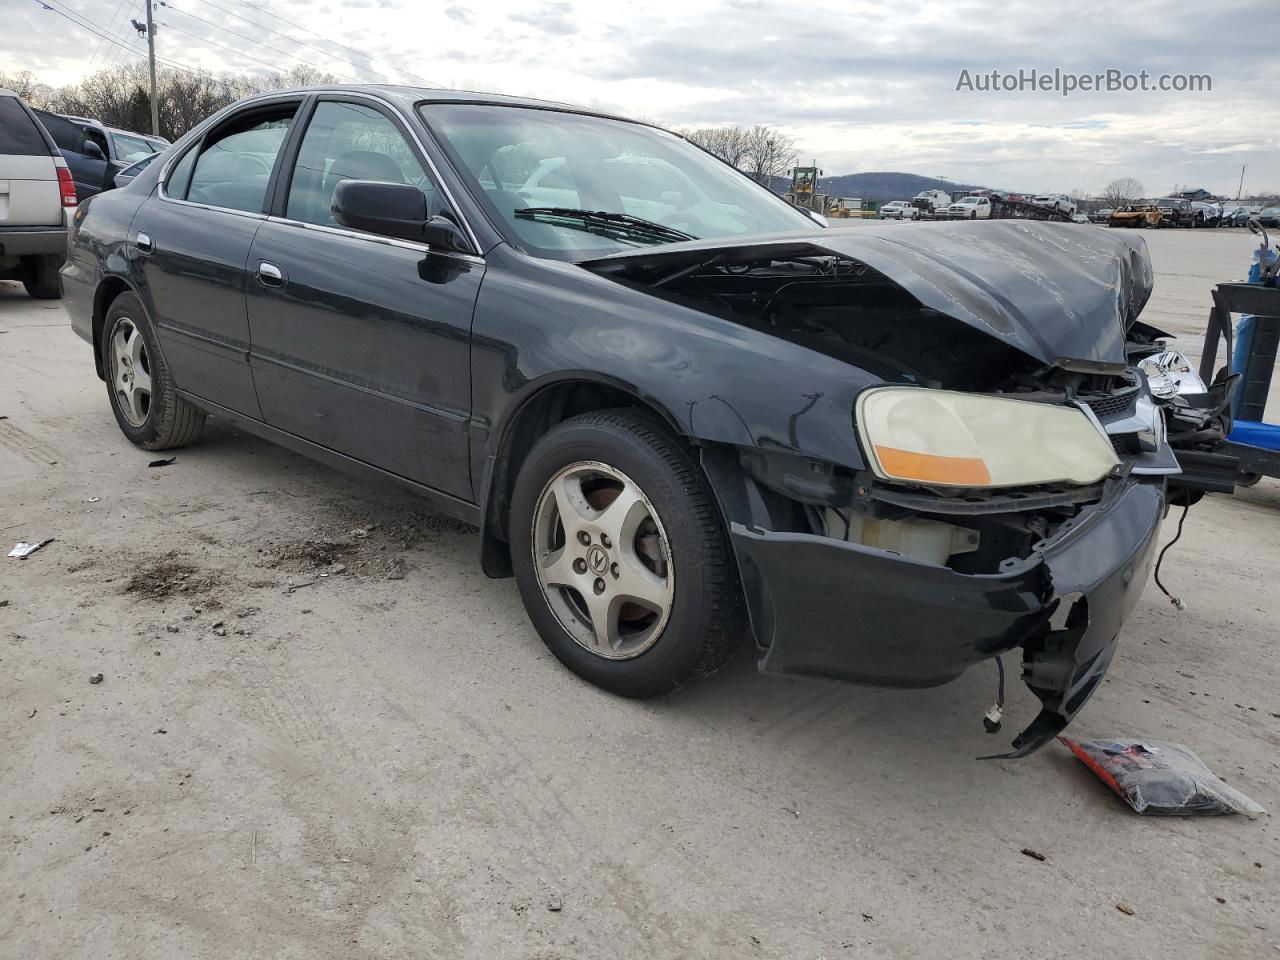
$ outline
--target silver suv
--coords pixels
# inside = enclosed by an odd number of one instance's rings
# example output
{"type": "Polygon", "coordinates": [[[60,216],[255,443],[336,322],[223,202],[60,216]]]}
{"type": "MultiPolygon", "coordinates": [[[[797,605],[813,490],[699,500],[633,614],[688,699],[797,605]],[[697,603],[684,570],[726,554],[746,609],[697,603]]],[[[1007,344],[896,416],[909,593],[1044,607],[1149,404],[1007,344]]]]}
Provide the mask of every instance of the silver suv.
{"type": "Polygon", "coordinates": [[[50,299],[60,297],[59,268],[65,259],[67,220],[77,204],[75,186],[69,169],[53,140],[28,107],[11,91],[0,88],[0,279],[20,280],[33,298],[50,299]]]}

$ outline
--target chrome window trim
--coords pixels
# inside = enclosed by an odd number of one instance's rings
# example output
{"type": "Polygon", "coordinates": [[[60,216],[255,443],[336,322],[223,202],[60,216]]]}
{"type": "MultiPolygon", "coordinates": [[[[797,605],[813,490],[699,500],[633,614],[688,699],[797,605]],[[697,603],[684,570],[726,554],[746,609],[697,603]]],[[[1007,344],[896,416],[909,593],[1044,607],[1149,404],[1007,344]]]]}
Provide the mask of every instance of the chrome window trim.
{"type": "Polygon", "coordinates": [[[216,206],[198,202],[170,198],[161,191],[159,196],[164,202],[231,215],[260,220],[268,220],[268,214],[216,206]]]}
{"type": "Polygon", "coordinates": [[[296,220],[284,217],[266,216],[266,222],[287,226],[386,245],[410,250],[420,253],[453,258],[480,265],[486,264],[485,257],[465,252],[434,249],[423,243],[342,228],[296,220]]]}
{"type": "MultiPolygon", "coordinates": [[[[474,254],[437,251],[429,251],[441,255],[471,258],[483,264],[480,242],[426,146],[408,117],[390,100],[363,92],[338,89],[307,91],[303,92],[303,105],[308,97],[314,96],[319,100],[328,97],[339,102],[349,97],[382,106],[399,117],[426,163],[437,186],[448,201],[455,218],[460,223],[473,247],[474,254]]],[[[193,145],[179,152],[167,161],[158,178],[157,195],[166,202],[185,204],[203,209],[216,210],[268,219],[277,222],[334,230],[323,225],[309,224],[286,218],[276,218],[264,213],[256,214],[171,198],[164,190],[171,168],[184,157],[188,149],[195,149],[193,145]]],[[[296,98],[295,93],[291,95],[271,95],[244,100],[230,108],[224,117],[221,113],[208,120],[196,139],[202,138],[207,129],[230,117],[234,108],[253,106],[268,106],[275,102],[286,103],[296,98]]],[[[375,239],[395,245],[404,244],[413,249],[428,251],[427,245],[352,231],[336,230],[337,233],[365,239],[375,239]]]]}

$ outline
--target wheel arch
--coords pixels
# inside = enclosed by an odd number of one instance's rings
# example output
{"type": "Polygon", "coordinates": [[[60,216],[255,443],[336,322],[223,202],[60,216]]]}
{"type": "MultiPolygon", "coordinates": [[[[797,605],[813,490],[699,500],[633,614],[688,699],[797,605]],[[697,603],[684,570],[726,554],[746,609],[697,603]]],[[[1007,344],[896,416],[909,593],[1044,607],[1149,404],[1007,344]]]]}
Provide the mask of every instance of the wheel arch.
{"type": "Polygon", "coordinates": [[[94,293],[91,327],[92,339],[96,372],[101,379],[105,379],[104,360],[101,349],[102,329],[105,323],[106,316],[113,302],[122,294],[127,292],[137,294],[135,288],[125,279],[117,275],[108,275],[103,277],[94,293]]]}
{"type": "Polygon", "coordinates": [[[683,436],[676,419],[656,399],[643,395],[630,384],[602,374],[576,372],[557,376],[528,387],[524,396],[512,405],[511,411],[495,432],[498,438],[485,460],[480,495],[481,517],[481,567],[488,576],[498,578],[512,576],[508,532],[510,500],[519,469],[537,441],[556,425],[579,414],[622,407],[640,409],[655,415],[677,436],[683,436]]]}

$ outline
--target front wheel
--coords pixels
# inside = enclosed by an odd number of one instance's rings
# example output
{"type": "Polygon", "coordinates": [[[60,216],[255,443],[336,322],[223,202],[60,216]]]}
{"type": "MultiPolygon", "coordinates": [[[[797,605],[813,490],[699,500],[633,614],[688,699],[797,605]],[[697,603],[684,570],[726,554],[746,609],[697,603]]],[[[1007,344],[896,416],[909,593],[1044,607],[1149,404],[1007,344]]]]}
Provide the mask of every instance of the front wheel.
{"type": "Polygon", "coordinates": [[[121,431],[134,444],[148,450],[160,450],[183,446],[193,441],[203,429],[205,414],[180,397],[157,344],[154,332],[140,300],[132,292],[120,295],[111,305],[102,328],[101,352],[111,406],[121,431]]]}
{"type": "Polygon", "coordinates": [[[630,697],[649,697],[666,693],[712,672],[727,662],[738,640],[739,590],[729,545],[707,482],[690,455],[656,417],[626,408],[579,415],[555,427],[536,444],[518,473],[511,508],[511,549],[518,586],[532,623],[551,652],[579,676],[611,692],[630,697]]]}

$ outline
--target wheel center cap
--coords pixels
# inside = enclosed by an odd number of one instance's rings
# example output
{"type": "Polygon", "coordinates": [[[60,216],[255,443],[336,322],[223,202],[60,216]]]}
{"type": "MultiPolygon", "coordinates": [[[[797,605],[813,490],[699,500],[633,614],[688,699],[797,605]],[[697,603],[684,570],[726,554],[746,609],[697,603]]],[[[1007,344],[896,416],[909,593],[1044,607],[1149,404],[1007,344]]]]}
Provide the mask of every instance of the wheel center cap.
{"type": "Polygon", "coordinates": [[[586,559],[588,566],[595,574],[600,575],[607,571],[610,563],[609,558],[604,548],[598,545],[593,545],[587,552],[586,559]]]}

